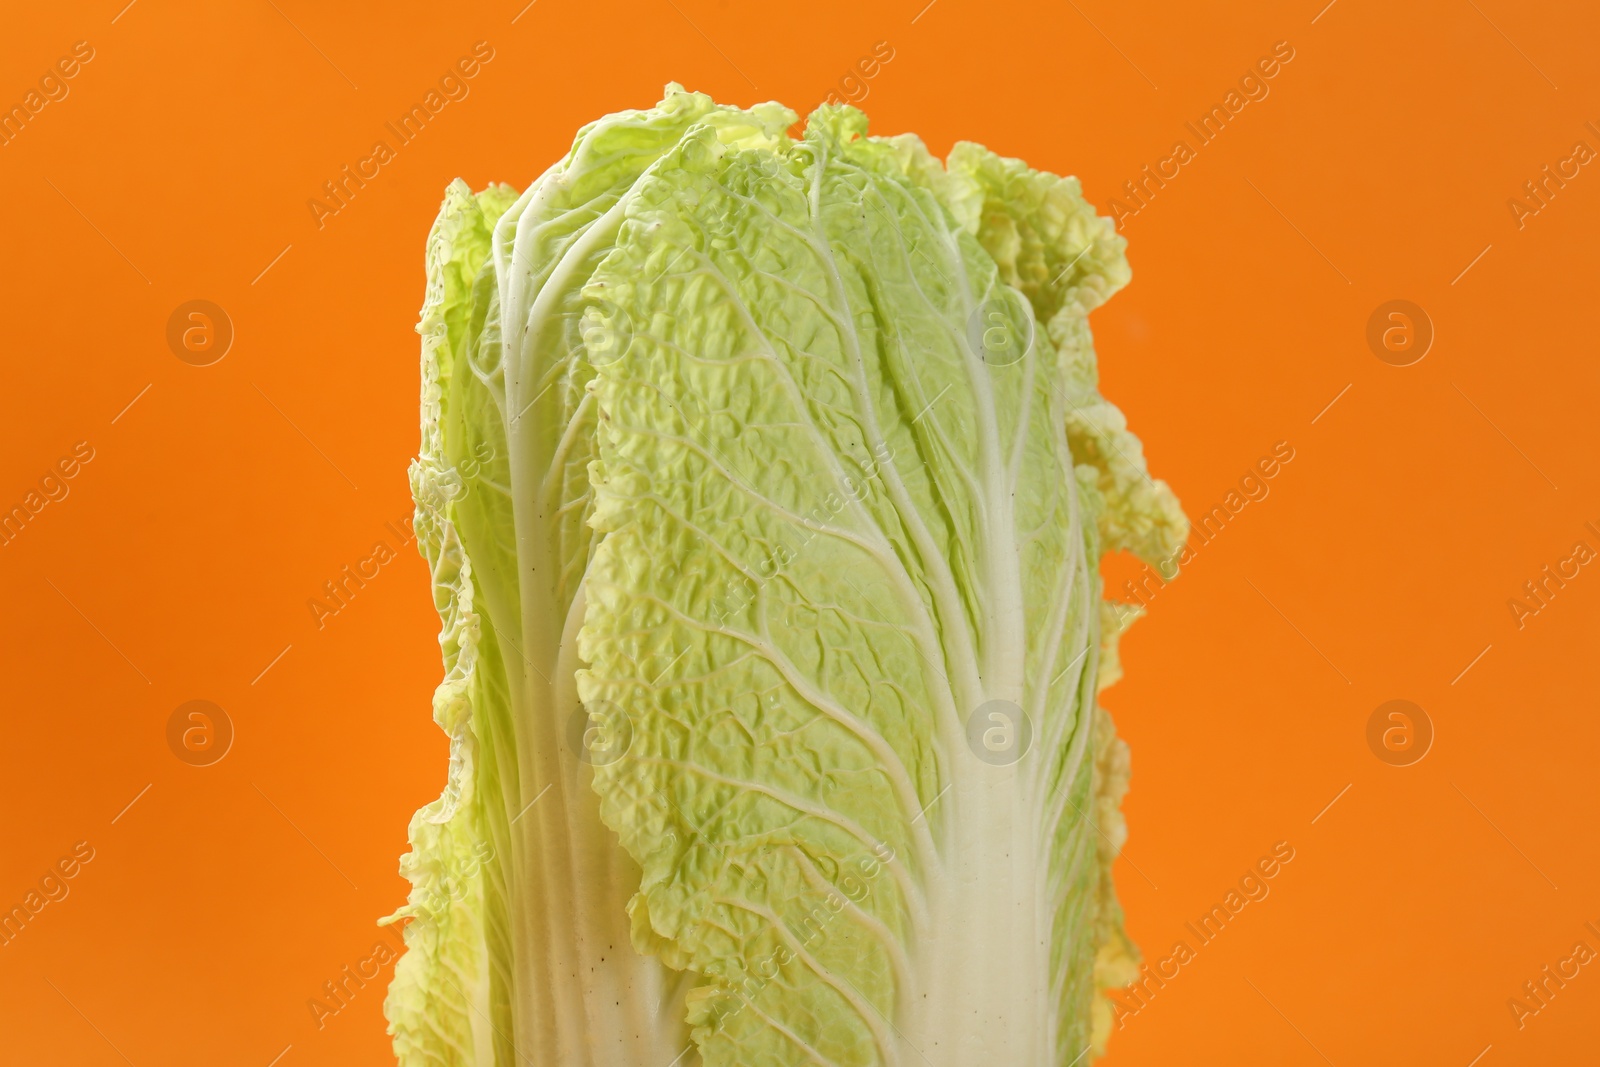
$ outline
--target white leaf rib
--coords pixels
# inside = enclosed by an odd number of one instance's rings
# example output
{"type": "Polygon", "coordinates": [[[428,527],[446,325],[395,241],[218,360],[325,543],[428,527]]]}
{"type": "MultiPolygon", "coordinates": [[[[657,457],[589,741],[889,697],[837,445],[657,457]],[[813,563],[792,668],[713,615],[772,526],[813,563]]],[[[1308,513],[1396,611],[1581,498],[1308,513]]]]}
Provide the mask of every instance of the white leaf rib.
{"type": "MultiPolygon", "coordinates": [[[[846,497],[868,530],[878,534],[884,551],[869,550],[894,584],[904,606],[920,615],[924,625],[917,627],[916,642],[924,646],[919,650],[925,662],[931,663],[943,657],[944,645],[935,635],[934,621],[911,580],[910,572],[882,537],[880,525],[865,510],[863,502],[847,492],[846,497]]],[[[712,278],[723,290],[743,322],[748,333],[764,342],[767,357],[784,382],[796,410],[806,413],[812,425],[814,438],[819,456],[842,485],[845,481],[844,472],[838,467],[837,454],[811,416],[803,394],[787,368],[771,349],[769,341],[737,293],[731,281],[702,254],[695,252],[706,262],[712,278]]],[[[949,572],[942,553],[931,542],[924,528],[920,548],[925,560],[936,560],[944,568],[945,580],[949,585],[949,572]]],[[[949,699],[940,701],[945,705],[936,719],[941,723],[959,723],[953,693],[949,699]]],[[[837,284],[837,272],[832,269],[831,253],[823,253],[808,239],[807,244],[830,271],[837,284]]],[[[955,617],[963,632],[967,632],[965,614],[960,612],[960,600],[950,587],[947,598],[954,600],[958,613],[955,617]]],[[[906,522],[906,507],[896,506],[900,519],[916,541],[916,534],[906,522]]],[[[751,496],[772,506],[772,502],[750,488],[751,496]]],[[[882,455],[886,449],[880,436],[874,455],[882,455]]],[[[857,422],[861,424],[859,408],[861,389],[853,389],[858,399],[857,422]]],[[[929,692],[939,692],[940,688],[927,678],[929,692]]],[[[921,515],[912,508],[911,513],[917,525],[921,525],[921,515]]],[[[858,347],[855,362],[856,370],[860,373],[860,360],[858,347]]],[[[849,385],[854,385],[846,375],[843,380],[849,385]]],[[[905,499],[903,484],[899,495],[905,499]]],[[[843,299],[842,283],[838,291],[843,299]]],[[[869,403],[868,422],[872,418],[869,403]]],[[[953,730],[948,725],[941,730],[953,730]]],[[[740,482],[730,477],[736,485],[740,482]]]]}
{"type": "MultiPolygon", "coordinates": [[[[911,281],[934,319],[948,331],[975,400],[972,411],[976,424],[979,460],[984,470],[981,485],[987,489],[974,497],[986,506],[976,509],[979,520],[973,562],[977,572],[973,577],[983,591],[979,601],[991,605],[980,631],[985,669],[981,672],[988,684],[1010,676],[1016,648],[1025,647],[1026,635],[1020,631],[1021,595],[1015,564],[1016,544],[1012,530],[1014,489],[1001,450],[992,383],[986,366],[939,310],[934,307],[912,272],[911,281]],[[998,530],[989,519],[997,519],[998,530]]],[[[963,301],[961,320],[967,322],[974,308],[967,274],[959,246],[943,225],[936,228],[928,225],[957,267],[963,301]]],[[[876,187],[881,196],[884,185],[906,195],[910,193],[891,182],[876,187]]],[[[1008,299],[1018,298],[1012,290],[1001,287],[1008,299]]],[[[903,234],[894,235],[904,250],[903,234]]],[[[847,163],[847,169],[861,170],[847,163]]],[[[993,695],[986,687],[984,695],[993,695]]]]}
{"type": "Polygon", "coordinates": [[[595,405],[594,396],[586,391],[575,410],[570,414],[566,428],[551,457],[549,469],[541,482],[538,492],[542,510],[548,507],[550,494],[560,488],[560,481],[564,476],[567,457],[578,442],[581,429],[593,427],[586,424],[586,417],[595,405]]]}
{"type": "MultiPolygon", "coordinates": [[[[793,511],[735,477],[725,479],[752,501],[765,507],[786,522],[818,534],[827,535],[852,545],[871,555],[881,566],[888,567],[890,558],[884,556],[879,545],[846,528],[816,521],[793,511]]],[[[620,424],[631,434],[681,445],[700,456],[710,466],[722,472],[722,464],[701,445],[689,438],[635,426],[620,424]]],[[[611,488],[610,493],[617,498],[630,500],[659,499],[656,494],[624,494],[611,488]]]]}
{"type": "MultiPolygon", "coordinates": [[[[956,364],[948,369],[959,376],[967,349],[965,338],[948,329],[944,311],[933,302],[917,277],[903,233],[897,228],[892,231],[893,238],[901,253],[910,287],[915,293],[932,320],[946,324],[946,333],[954,337],[956,349],[956,364]]],[[[954,469],[966,484],[972,500],[982,500],[983,492],[978,479],[944,432],[942,422],[937,415],[930,419],[938,441],[954,469]]],[[[918,408],[931,404],[917,374],[914,360],[907,358],[908,352],[904,341],[891,331],[890,337],[899,343],[902,355],[901,376],[897,377],[895,384],[913,380],[918,385],[918,408]]],[[[948,496],[936,479],[930,479],[940,504],[947,504],[948,496]]],[[[980,525],[980,537],[988,517],[980,509],[975,516],[980,525]]],[[[869,252],[875,264],[877,260],[877,250],[874,246],[869,252]]],[[[949,243],[941,241],[945,248],[949,250],[949,243]]],[[[867,284],[876,284],[873,278],[867,284]]]]}
{"type": "Polygon", "coordinates": [[[1065,772],[1064,779],[1049,796],[1049,808],[1041,826],[1048,828],[1046,840],[1053,840],[1066,816],[1066,808],[1077,806],[1071,798],[1085,767],[1089,768],[1092,801],[1092,754],[1086,758],[1084,754],[1094,730],[1094,721],[1097,710],[1097,700],[1092,695],[1081,703],[1081,712],[1076,718],[1074,734],[1068,756],[1064,762],[1065,772]]]}
{"type": "Polygon", "coordinates": [[[822,1056],[819,1051],[801,1038],[790,1028],[758,1007],[750,1000],[740,994],[736,994],[748,1009],[754,1012],[758,1017],[775,1031],[782,1035],[802,1051],[812,1063],[820,1067],[841,1067],[837,1063],[822,1056]]]}
{"type": "MultiPolygon", "coordinates": [[[[1028,701],[1028,713],[1044,744],[1041,751],[1046,755],[1052,751],[1050,733],[1046,728],[1046,712],[1057,658],[1060,653],[1067,620],[1078,597],[1080,570],[1082,559],[1082,539],[1074,537],[1075,547],[1069,551],[1064,576],[1064,585],[1056,594],[1044,645],[1045,655],[1028,701]]],[[[1087,573],[1082,575],[1087,585],[1087,573]]]]}
{"type": "MultiPolygon", "coordinates": [[[[971,499],[981,499],[982,493],[977,478],[945,432],[942,419],[934,412],[925,424],[915,420],[913,434],[928,433],[948,459],[951,467],[965,483],[971,499]]],[[[907,345],[890,322],[887,334],[889,341],[899,345],[902,355],[902,375],[896,376],[892,384],[897,387],[915,384],[918,395],[913,405],[919,410],[927,411],[938,398],[929,399],[913,360],[909,359],[907,345]]],[[[896,240],[902,254],[911,288],[916,292],[924,307],[936,319],[942,319],[944,313],[935,306],[916,277],[903,237],[897,233],[896,240]]],[[[948,505],[947,495],[935,477],[929,480],[941,505],[948,505]]],[[[976,517],[981,524],[986,517],[980,511],[976,517]]],[[[940,397],[949,389],[952,382],[940,391],[940,397]]],[[[875,262],[878,253],[873,249],[871,253],[875,262]]]]}
{"type": "MultiPolygon", "coordinates": [[[[551,446],[547,431],[555,420],[534,416],[513,419],[506,429],[512,489],[523,661],[539,678],[509,670],[507,680],[514,705],[532,710],[516,719],[512,729],[521,789],[560,782],[562,786],[530,818],[513,845],[512,860],[544,906],[513,910],[513,934],[528,950],[514,953],[532,982],[519,970],[511,985],[518,1016],[532,1019],[532,1039],[564,1063],[590,1063],[581,1020],[601,1005],[570,977],[576,974],[596,975],[601,953],[618,932],[595,920],[578,872],[591,863],[589,834],[602,834],[595,798],[561,770],[556,720],[557,688],[526,654],[538,655],[550,667],[556,645],[551,608],[560,572],[562,531],[553,525],[539,490],[551,479],[550,465],[540,466],[551,446]],[[527,580],[534,575],[551,576],[542,582],[527,580]]],[[[546,391],[525,402],[524,390],[548,377],[547,352],[538,343],[564,297],[583,277],[581,273],[614,235],[638,186],[633,182],[604,213],[555,248],[550,267],[535,277],[531,260],[548,251],[532,238],[545,223],[537,218],[565,186],[560,172],[553,167],[518,211],[510,264],[501,276],[503,411],[525,413],[546,391]]],[[[514,227],[495,227],[496,270],[505,265],[504,238],[514,227]]]]}
{"type": "Polygon", "coordinates": [[[798,960],[820,980],[848,1003],[869,1030],[886,1067],[897,1067],[899,1060],[897,1050],[883,1026],[884,1016],[847,982],[837,976],[811,954],[776,913],[767,908],[731,898],[717,898],[717,903],[744,910],[765,920],[776,930],[798,960]]]}
{"type": "MultiPolygon", "coordinates": [[[[1085,644],[1089,631],[1088,616],[1096,610],[1090,591],[1085,590],[1080,594],[1082,611],[1077,614],[1078,623],[1073,629],[1074,637],[1071,647],[1081,649],[1063,671],[1075,668],[1071,685],[1065,690],[1064,707],[1048,719],[1047,728],[1041,731],[1041,760],[1034,782],[1036,794],[1041,802],[1048,796],[1053,796],[1051,781],[1067,775],[1067,760],[1071,754],[1070,748],[1063,749],[1069,731],[1075,729],[1084,715],[1092,715],[1095,707],[1095,693],[1083,693],[1084,679],[1093,677],[1097,664],[1098,650],[1085,644]],[[1058,752],[1062,755],[1058,762],[1054,757],[1058,752]]],[[[1044,685],[1046,690],[1055,688],[1056,677],[1044,685]]]]}
{"type": "Polygon", "coordinates": [[[912,968],[901,940],[880,918],[868,912],[824,876],[810,856],[795,845],[784,846],[784,851],[794,855],[804,876],[814,889],[827,893],[835,893],[846,899],[845,910],[857,924],[864,928],[884,951],[895,977],[896,989],[906,996],[912,996],[915,988],[912,968]]]}
{"type": "MultiPolygon", "coordinates": [[[[657,756],[634,756],[635,760],[642,766],[671,768],[713,783],[731,787],[744,792],[763,796],[803,816],[825,822],[852,837],[868,851],[875,851],[885,843],[854,820],[827,807],[811,803],[799,796],[766,783],[736,778],[716,771],[700,763],[685,759],[675,759],[657,756]]],[[[718,813],[711,813],[703,821],[716,818],[718,813]]],[[[902,883],[903,892],[911,887],[909,883],[902,883]]]]}
{"type": "MultiPolygon", "coordinates": [[[[876,411],[865,381],[865,365],[853,323],[841,337],[846,343],[846,357],[853,363],[856,400],[864,431],[872,439],[871,452],[876,456],[889,455],[879,465],[889,497],[920,555],[926,581],[939,607],[947,666],[960,681],[966,703],[975,704],[982,691],[973,632],[946,556],[929,533],[921,514],[909,496],[892,454],[888,451],[877,423],[876,411]],[[957,646],[968,655],[951,656],[957,646]]],[[[819,153],[811,193],[813,237],[810,243],[827,269],[835,301],[849,307],[849,301],[826,233],[820,207],[821,184],[828,162],[819,153]]],[[[948,752],[955,750],[962,726],[953,701],[950,716],[940,716],[939,734],[948,752]]]]}
{"type": "MultiPolygon", "coordinates": [[[[706,622],[689,616],[660,597],[635,593],[609,586],[637,600],[654,603],[685,627],[723,636],[745,644],[770,665],[801,699],[844,728],[871,751],[877,762],[877,768],[888,780],[908,824],[920,808],[919,795],[899,755],[870,724],[811,684],[787,656],[765,637],[706,622]]],[[[913,832],[919,862],[926,871],[935,862],[936,852],[924,826],[913,832]]],[[[610,584],[594,582],[604,588],[610,584]]]]}
{"type": "MultiPolygon", "coordinates": [[[[1024,301],[1026,313],[1033,326],[1030,331],[1029,343],[1024,355],[1024,379],[1021,386],[1022,408],[1014,433],[1014,441],[1007,473],[1007,483],[1014,497],[1019,485],[1022,461],[1025,450],[1035,397],[1034,390],[1038,357],[1038,339],[1043,326],[1035,321],[1031,305],[1024,301]]],[[[1068,456],[1067,470],[1070,474],[1070,456],[1068,456]]]]}

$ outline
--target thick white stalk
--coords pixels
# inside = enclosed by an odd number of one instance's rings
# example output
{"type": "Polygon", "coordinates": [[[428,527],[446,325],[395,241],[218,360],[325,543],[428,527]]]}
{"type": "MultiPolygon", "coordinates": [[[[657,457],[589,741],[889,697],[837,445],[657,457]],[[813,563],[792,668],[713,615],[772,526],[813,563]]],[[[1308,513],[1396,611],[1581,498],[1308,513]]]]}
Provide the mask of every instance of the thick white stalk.
{"type": "MultiPolygon", "coordinates": [[[[553,513],[543,492],[561,435],[550,433],[551,414],[561,411],[556,390],[538,394],[545,331],[557,329],[561,295],[570,290],[594,255],[613,240],[624,210],[625,197],[574,242],[535,293],[528,283],[526,253],[539,196],[519,219],[508,267],[512,276],[501,278],[509,458],[519,574],[522,675],[515,713],[523,780],[513,836],[516,879],[527,895],[512,906],[519,919],[515,968],[518,1043],[523,1062],[541,1067],[613,1067],[694,1062],[682,1054],[682,984],[657,960],[632,949],[626,903],[638,885],[639,872],[601,820],[590,767],[580,760],[581,745],[574,745],[571,719],[580,712],[574,676],[577,666],[575,634],[584,614],[581,591],[569,605],[561,603],[556,591],[559,561],[552,540],[553,513]]],[[[540,191],[545,196],[562,178],[555,174],[540,191]]]]}
{"type": "MultiPolygon", "coordinates": [[[[1012,727],[1031,733],[1030,748],[1017,750],[1011,762],[994,766],[966,746],[971,733],[964,730],[961,743],[944,745],[951,790],[940,842],[940,861],[929,876],[930,927],[914,948],[919,984],[902,1003],[909,1022],[901,1038],[916,1051],[906,1059],[943,1067],[998,1063],[1013,1067],[1050,1067],[1055,1050],[1050,962],[1053,914],[1043,897],[1049,853],[1039,848],[1044,807],[1034,766],[1044,754],[1036,749],[1046,723],[1038,716],[1012,727]]],[[[1013,495],[1013,472],[1020,446],[1008,451],[1001,439],[989,369],[976,354],[958,341],[976,412],[977,459],[983,495],[983,521],[978,525],[977,566],[984,592],[974,652],[981,669],[978,687],[955,685],[954,701],[965,721],[991,701],[1006,701],[1019,718],[1030,701],[1026,667],[1027,631],[1013,495]]],[[[964,303],[970,315],[972,297],[962,276],[964,303]]],[[[1057,457],[1070,473],[1070,456],[1062,446],[1057,457]]],[[[1027,369],[1031,373],[1037,354],[1030,345],[1027,369]]],[[[1047,687],[1049,678],[1033,679],[1033,687],[1047,687]]]]}
{"type": "MultiPolygon", "coordinates": [[[[582,996],[587,1037],[584,1058],[574,1062],[597,1067],[634,1067],[641,1064],[668,1064],[683,1051],[681,977],[667,970],[656,957],[634,951],[629,939],[626,906],[639,884],[640,871],[600,819],[591,766],[567,750],[562,753],[563,787],[572,801],[568,810],[570,873],[579,895],[574,936],[579,967],[575,982],[582,996]]],[[[568,614],[552,681],[556,708],[578,708],[575,672],[579,667],[575,639],[583,618],[585,597],[581,586],[568,614]]]]}
{"type": "Polygon", "coordinates": [[[915,944],[913,959],[919,987],[908,991],[903,1039],[911,1046],[902,1061],[948,1067],[992,1064],[1010,1067],[1047,1067],[1050,1063],[1050,925],[1038,898],[1037,803],[1028,795],[1017,767],[992,767],[973,759],[950,792],[961,800],[949,813],[945,860],[929,879],[931,934],[915,944]]]}

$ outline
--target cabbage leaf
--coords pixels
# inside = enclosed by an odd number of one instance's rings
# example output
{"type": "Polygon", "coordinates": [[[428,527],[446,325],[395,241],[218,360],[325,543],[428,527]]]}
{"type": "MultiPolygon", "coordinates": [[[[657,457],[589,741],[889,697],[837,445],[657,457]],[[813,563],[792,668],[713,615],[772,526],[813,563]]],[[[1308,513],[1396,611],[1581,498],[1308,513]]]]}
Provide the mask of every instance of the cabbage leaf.
{"type": "Polygon", "coordinates": [[[412,820],[407,945],[385,1006],[401,1063],[436,1065],[833,1065],[1077,1064],[1101,1054],[1111,1023],[1103,989],[1130,979],[1136,952],[1123,934],[1109,870],[1122,841],[1127,755],[1095,693],[1115,676],[1116,623],[1102,601],[1097,562],[1107,550],[1168,557],[1188,527],[1116,408],[1099,396],[1087,315],[1129,279],[1122,237],[1083,200],[1077,184],[963,142],[942,165],[915,137],[871,138],[859,110],[823,106],[793,139],[794,113],[775,104],[733,109],[672,85],[658,108],[612,115],[581,130],[570,153],[524,192],[452,184],[430,237],[423,334],[423,446],[411,472],[420,544],[433,570],[446,672],[433,708],[452,745],[447,789],[412,820]]]}

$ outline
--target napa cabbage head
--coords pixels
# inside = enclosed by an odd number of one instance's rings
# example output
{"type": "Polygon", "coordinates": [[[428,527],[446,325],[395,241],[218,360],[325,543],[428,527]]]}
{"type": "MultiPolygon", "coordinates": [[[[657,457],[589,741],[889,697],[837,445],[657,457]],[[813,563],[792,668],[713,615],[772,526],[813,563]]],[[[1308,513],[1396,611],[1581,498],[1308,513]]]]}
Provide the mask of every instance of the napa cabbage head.
{"type": "Polygon", "coordinates": [[[824,106],[792,137],[796,114],[772,103],[742,111],[672,85],[657,108],[613,114],[581,130],[570,152],[524,191],[453,184],[429,239],[423,334],[423,447],[411,471],[420,544],[432,567],[446,671],[433,708],[452,745],[447,789],[412,820],[407,944],[385,1007],[405,1065],[954,1065],[986,1060],[1029,1067],[1082,1063],[1103,1051],[1111,1016],[1103,990],[1133,976],[1109,869],[1122,841],[1127,754],[1095,694],[1114,677],[1118,626],[1101,597],[1097,562],[1108,550],[1164,559],[1184,540],[1187,523],[1117,410],[1100,396],[1087,314],[1129,280],[1123,240],[1083,199],[1078,184],[963,142],[941,164],[915,136],[872,137],[859,110],[824,106]]]}

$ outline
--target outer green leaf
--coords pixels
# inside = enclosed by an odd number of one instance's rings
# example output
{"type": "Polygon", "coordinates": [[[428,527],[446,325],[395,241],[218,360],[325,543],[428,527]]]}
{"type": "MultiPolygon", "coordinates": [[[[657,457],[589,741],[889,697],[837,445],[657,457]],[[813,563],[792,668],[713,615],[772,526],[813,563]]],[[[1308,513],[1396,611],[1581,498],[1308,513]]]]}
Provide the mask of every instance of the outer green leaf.
{"type": "MultiPolygon", "coordinates": [[[[590,567],[579,689],[587,703],[615,708],[635,731],[630,757],[597,772],[603,817],[645,869],[633,910],[637,943],[709,979],[689,999],[695,1038],[708,1064],[1071,1063],[1089,1047],[1096,953],[1118,932],[1095,822],[1113,819],[1120,772],[1111,733],[1093,715],[1100,538],[1084,506],[1126,519],[1126,509],[1072,469],[1070,376],[1035,322],[1035,294],[1017,282],[1025,254],[997,262],[983,247],[982,183],[954,167],[941,177],[908,141],[871,142],[858,111],[821,109],[799,145],[743,151],[696,129],[642,181],[611,252],[589,285],[625,314],[634,338],[625,358],[602,360],[592,389],[602,411],[594,525],[604,534],[590,567]],[[994,767],[974,756],[967,725],[998,700],[1027,712],[1033,746],[1015,765],[994,767]],[[971,340],[974,323],[1022,341],[1009,356],[986,360],[971,340]]],[[[1069,287],[1081,296],[1095,284],[1087,269],[1069,287]]]]}

